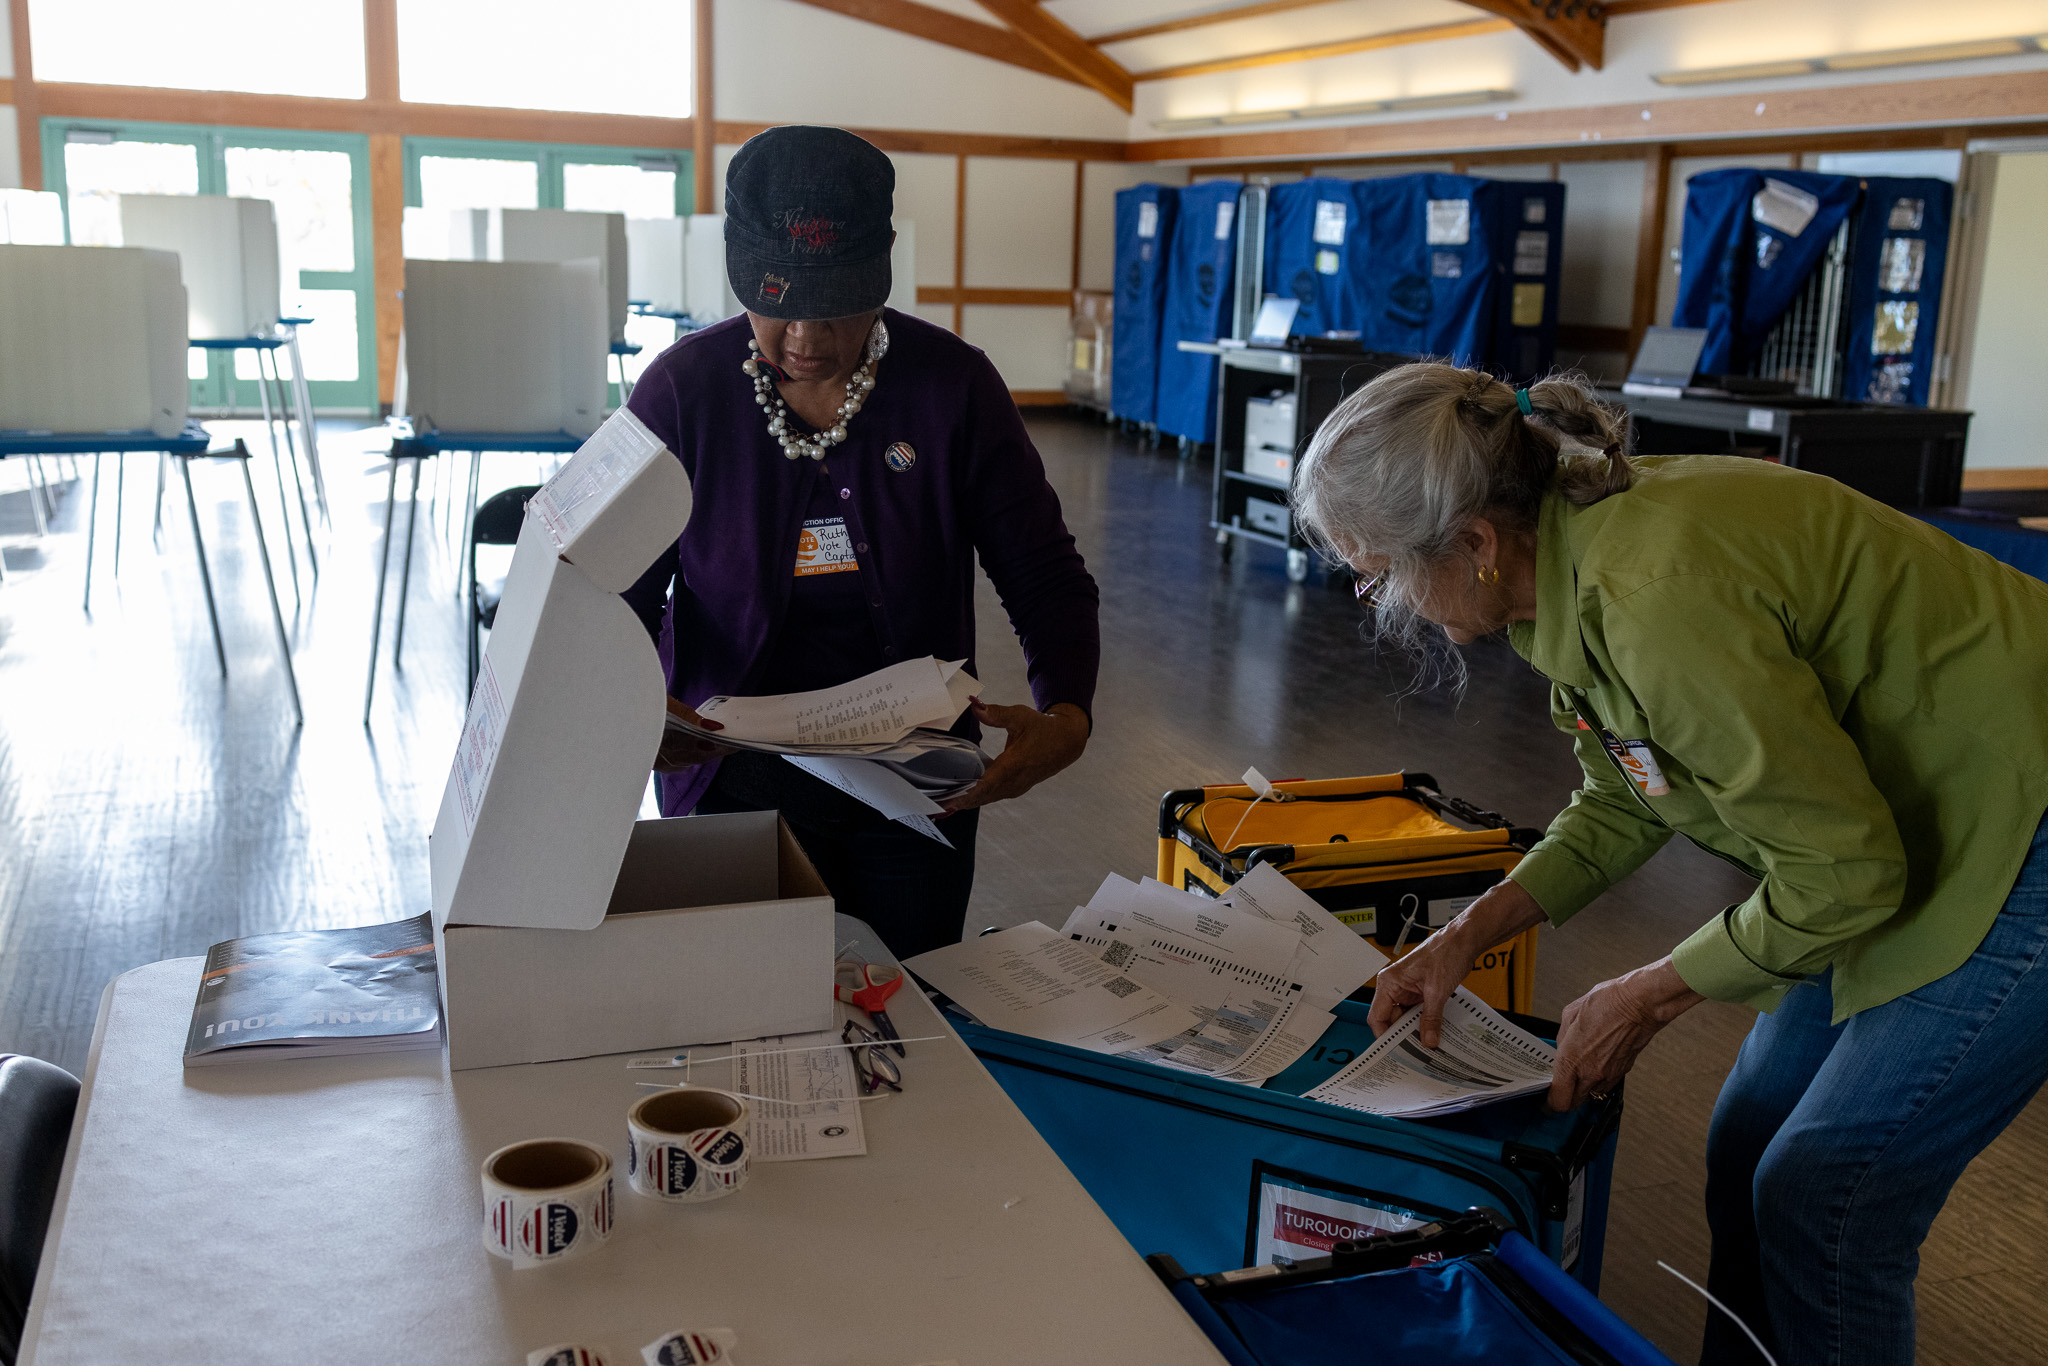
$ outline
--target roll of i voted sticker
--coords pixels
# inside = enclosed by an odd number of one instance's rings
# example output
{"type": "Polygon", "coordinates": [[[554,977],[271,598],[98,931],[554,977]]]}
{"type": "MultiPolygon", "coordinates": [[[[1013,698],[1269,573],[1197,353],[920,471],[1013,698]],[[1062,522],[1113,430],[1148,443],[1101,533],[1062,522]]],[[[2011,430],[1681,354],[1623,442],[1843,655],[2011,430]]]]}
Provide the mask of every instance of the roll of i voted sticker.
{"type": "Polygon", "coordinates": [[[522,1269],[582,1254],[607,1240],[612,1226],[612,1161],[607,1151],[576,1139],[552,1138],[518,1142],[496,1150],[483,1163],[481,1175],[483,1201],[481,1238],[489,1251],[522,1269]]]}
{"type": "Polygon", "coordinates": [[[610,1357],[604,1349],[577,1344],[562,1344],[530,1352],[526,1358],[527,1366],[610,1366],[610,1357]]]}
{"type": "Polygon", "coordinates": [[[686,1086],[652,1092],[632,1105],[628,1117],[631,1186],[642,1194],[674,1202],[703,1202],[732,1194],[745,1184],[750,1169],[749,1108],[744,1097],[712,1088],[686,1086]]]}
{"type": "Polygon", "coordinates": [[[668,1332],[640,1349],[644,1366],[712,1366],[730,1361],[729,1354],[736,1345],[737,1335],[728,1328],[713,1328],[702,1332],[682,1330],[668,1332]]]}

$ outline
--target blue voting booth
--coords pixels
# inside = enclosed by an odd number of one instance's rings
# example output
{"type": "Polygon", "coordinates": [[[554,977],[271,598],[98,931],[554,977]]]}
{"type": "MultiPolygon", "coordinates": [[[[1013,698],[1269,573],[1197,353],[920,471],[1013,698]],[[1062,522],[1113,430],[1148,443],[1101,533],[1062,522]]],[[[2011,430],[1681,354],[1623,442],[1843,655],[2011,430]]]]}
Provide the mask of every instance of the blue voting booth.
{"type": "Polygon", "coordinates": [[[1115,289],[1110,410],[1114,417],[1142,424],[1156,423],[1157,368],[1167,281],[1167,258],[1180,190],[1147,183],[1116,193],[1115,289]]]}
{"type": "Polygon", "coordinates": [[[1941,293],[1953,195],[1949,182],[1925,178],[1857,177],[1777,169],[1733,168],[1697,174],[1688,181],[1675,326],[1705,328],[1708,335],[1698,366],[1706,374],[1746,374],[1755,364],[1767,339],[1826,260],[1832,240],[1848,224],[1849,251],[1841,308],[1843,341],[1841,392],[1817,397],[1925,405],[1932,377],[1931,352],[1941,293]]]}
{"type": "Polygon", "coordinates": [[[1435,357],[1522,378],[1547,372],[1554,355],[1565,187],[1553,182],[1508,182],[1445,174],[1419,174],[1358,182],[1355,195],[1371,268],[1354,275],[1354,288],[1361,293],[1361,338],[1368,349],[1435,357]]]}
{"type": "Polygon", "coordinates": [[[1234,181],[1214,181],[1181,189],[1167,261],[1165,298],[1158,356],[1156,422],[1160,432],[1205,445],[1213,440],[1216,415],[1217,357],[1180,351],[1180,340],[1210,342],[1228,333],[1231,321],[1240,185],[1234,181]]]}
{"type": "Polygon", "coordinates": [[[1951,182],[1930,178],[1867,177],[1852,236],[1848,304],[1849,311],[1842,397],[1853,400],[1920,405],[1927,404],[1932,380],[1935,331],[1943,288],[1954,193],[1951,182]]]}
{"type": "Polygon", "coordinates": [[[1354,282],[1375,268],[1369,253],[1358,252],[1365,235],[1359,232],[1355,182],[1331,178],[1311,178],[1270,188],[1265,250],[1264,293],[1300,301],[1291,332],[1309,336],[1359,332],[1361,298],[1354,282]]]}

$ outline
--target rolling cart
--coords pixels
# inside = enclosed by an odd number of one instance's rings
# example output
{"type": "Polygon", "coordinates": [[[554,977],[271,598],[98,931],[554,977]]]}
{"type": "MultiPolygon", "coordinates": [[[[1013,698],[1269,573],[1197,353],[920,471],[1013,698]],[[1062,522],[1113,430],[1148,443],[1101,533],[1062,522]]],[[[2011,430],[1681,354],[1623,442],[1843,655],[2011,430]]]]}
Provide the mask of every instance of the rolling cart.
{"type": "Polygon", "coordinates": [[[1307,581],[1312,563],[1311,549],[1295,529],[1287,497],[1294,462],[1318,427],[1345,395],[1376,376],[1413,359],[1403,354],[1359,351],[1320,352],[1182,342],[1179,349],[1217,355],[1220,361],[1212,522],[1221,557],[1228,562],[1239,538],[1286,550],[1288,577],[1296,584],[1307,581]]]}

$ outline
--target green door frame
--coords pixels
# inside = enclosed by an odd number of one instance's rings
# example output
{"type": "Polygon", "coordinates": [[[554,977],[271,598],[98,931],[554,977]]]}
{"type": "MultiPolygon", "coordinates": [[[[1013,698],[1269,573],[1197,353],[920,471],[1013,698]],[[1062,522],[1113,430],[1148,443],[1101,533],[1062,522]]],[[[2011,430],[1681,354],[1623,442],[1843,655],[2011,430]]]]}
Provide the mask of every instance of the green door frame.
{"type": "MultiPolygon", "coordinates": [[[[337,151],[351,156],[352,271],[301,271],[297,288],[348,290],[356,295],[358,374],[356,381],[308,381],[315,409],[377,412],[376,332],[367,136],[358,134],[289,131],[242,127],[46,118],[40,120],[46,188],[59,193],[69,240],[69,207],[64,151],[73,131],[112,136],[113,140],[176,143],[194,146],[198,157],[198,193],[205,195],[226,194],[225,152],[228,147],[337,151]]],[[[258,409],[261,400],[254,382],[235,379],[232,353],[208,352],[208,378],[193,381],[192,402],[198,408],[258,409]]]]}
{"type": "Polygon", "coordinates": [[[569,164],[634,164],[661,163],[676,170],[675,213],[685,217],[693,211],[693,153],[684,149],[639,148],[423,137],[407,137],[403,140],[404,162],[404,203],[409,207],[421,207],[422,199],[418,165],[423,156],[436,156],[535,162],[538,168],[538,208],[563,208],[563,167],[569,164]]]}
{"type": "MultiPolygon", "coordinates": [[[[686,150],[517,142],[490,140],[408,137],[403,140],[404,202],[407,207],[423,207],[419,168],[421,157],[434,156],[534,162],[538,167],[536,208],[557,209],[564,207],[564,167],[570,164],[638,165],[653,170],[647,163],[658,162],[675,171],[674,212],[681,217],[694,212],[693,152],[686,150]]],[[[612,408],[622,405],[625,397],[609,363],[607,367],[607,402],[612,408]]]]}

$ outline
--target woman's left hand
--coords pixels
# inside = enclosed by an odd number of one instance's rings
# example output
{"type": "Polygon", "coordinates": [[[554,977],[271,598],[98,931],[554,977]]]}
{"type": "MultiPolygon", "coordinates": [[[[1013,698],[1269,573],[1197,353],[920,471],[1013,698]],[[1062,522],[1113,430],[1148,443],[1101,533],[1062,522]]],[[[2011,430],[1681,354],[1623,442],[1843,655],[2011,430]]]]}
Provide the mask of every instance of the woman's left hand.
{"type": "Polygon", "coordinates": [[[949,814],[1016,797],[1072,764],[1083,752],[1091,729],[1088,716],[1074,704],[1058,703],[1044,713],[1025,706],[986,706],[976,699],[971,710],[981,724],[1007,732],[1006,746],[972,787],[942,804],[949,814]]]}
{"type": "Polygon", "coordinates": [[[1658,962],[1600,984],[1566,1008],[1560,1030],[1554,1078],[1547,1102],[1554,1111],[1576,1109],[1589,1095],[1603,1095],[1622,1080],[1658,1031],[1705,998],[1685,985],[1668,956],[1658,962]]]}

